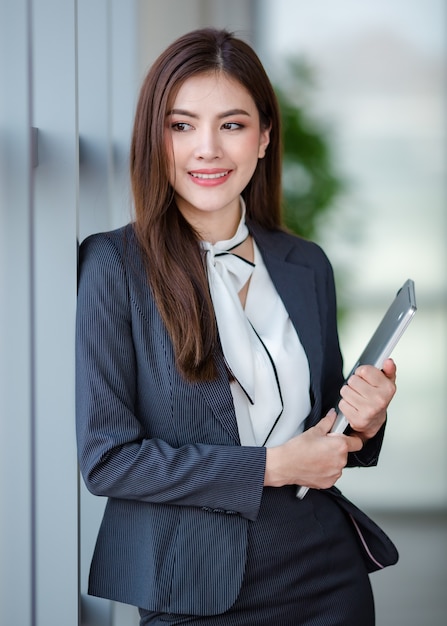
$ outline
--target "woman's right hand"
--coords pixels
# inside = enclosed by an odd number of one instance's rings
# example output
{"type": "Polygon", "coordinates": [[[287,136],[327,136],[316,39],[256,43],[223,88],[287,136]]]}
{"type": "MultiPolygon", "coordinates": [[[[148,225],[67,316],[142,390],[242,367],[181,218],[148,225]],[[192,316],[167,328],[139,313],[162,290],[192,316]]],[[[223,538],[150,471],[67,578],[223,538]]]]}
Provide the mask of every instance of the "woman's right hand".
{"type": "Polygon", "coordinates": [[[347,462],[348,453],[361,450],[363,443],[360,437],[354,434],[346,435],[330,433],[331,429],[336,417],[335,409],[331,409],[328,413],[318,424],[283,444],[266,450],[266,464],[264,486],[278,487],[294,484],[319,489],[325,489],[333,486],[340,477],[347,462]]]}

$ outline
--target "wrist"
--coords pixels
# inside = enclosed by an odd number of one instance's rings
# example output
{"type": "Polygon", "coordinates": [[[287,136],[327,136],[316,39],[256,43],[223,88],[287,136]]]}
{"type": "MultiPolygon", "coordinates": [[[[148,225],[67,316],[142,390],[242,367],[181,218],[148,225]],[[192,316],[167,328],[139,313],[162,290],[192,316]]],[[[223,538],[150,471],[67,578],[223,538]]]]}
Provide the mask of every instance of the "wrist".
{"type": "Polygon", "coordinates": [[[264,486],[273,487],[279,487],[285,484],[281,479],[281,450],[279,446],[278,447],[266,448],[266,457],[264,481],[264,486]]]}

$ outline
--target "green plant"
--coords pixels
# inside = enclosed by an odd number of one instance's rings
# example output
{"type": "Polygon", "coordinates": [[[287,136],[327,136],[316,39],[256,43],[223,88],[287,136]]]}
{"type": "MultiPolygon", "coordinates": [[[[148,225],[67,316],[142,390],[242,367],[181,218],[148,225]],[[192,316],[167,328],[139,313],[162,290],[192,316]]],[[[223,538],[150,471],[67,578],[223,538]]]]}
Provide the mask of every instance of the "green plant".
{"type": "Polygon", "coordinates": [[[278,85],[275,89],[280,105],[283,127],[283,214],[285,225],[294,232],[306,238],[315,238],[319,219],[323,213],[331,209],[343,186],[342,181],[334,165],[329,133],[326,127],[309,113],[309,104],[303,104],[314,87],[313,73],[310,67],[302,60],[288,61],[286,75],[282,81],[289,86],[288,90],[278,85]],[[301,105],[295,102],[299,98],[301,105]]]}

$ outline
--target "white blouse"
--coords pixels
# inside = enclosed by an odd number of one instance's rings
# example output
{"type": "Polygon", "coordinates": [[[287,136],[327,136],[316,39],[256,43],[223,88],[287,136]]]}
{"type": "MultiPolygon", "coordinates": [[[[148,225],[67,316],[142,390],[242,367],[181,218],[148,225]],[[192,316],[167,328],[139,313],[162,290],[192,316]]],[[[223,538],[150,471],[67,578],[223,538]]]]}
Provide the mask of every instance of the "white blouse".
{"type": "MultiPolygon", "coordinates": [[[[308,360],[299,338],[282,301],[274,286],[265,266],[259,250],[253,240],[255,267],[251,276],[245,306],[245,314],[267,349],[274,364],[283,403],[283,410],[278,420],[276,416],[263,416],[263,406],[268,405],[268,401],[264,402],[262,386],[252,405],[236,379],[230,384],[233,397],[241,442],[242,445],[271,447],[281,444],[303,431],[304,422],[311,409],[309,389],[310,385],[310,374],[308,360]]],[[[253,358],[269,358],[266,352],[263,356],[253,354],[253,358]]],[[[263,390],[269,392],[268,385],[263,390]]]]}

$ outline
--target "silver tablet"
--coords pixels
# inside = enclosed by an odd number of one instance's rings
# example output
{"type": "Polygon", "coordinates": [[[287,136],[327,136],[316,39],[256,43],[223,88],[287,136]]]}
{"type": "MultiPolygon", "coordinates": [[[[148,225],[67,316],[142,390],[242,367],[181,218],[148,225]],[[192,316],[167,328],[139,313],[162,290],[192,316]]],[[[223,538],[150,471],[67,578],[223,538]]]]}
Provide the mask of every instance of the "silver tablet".
{"type": "MultiPolygon", "coordinates": [[[[371,338],[369,342],[348,375],[346,381],[354,373],[358,366],[365,364],[369,364],[381,369],[384,361],[389,358],[393,350],[412,319],[417,309],[416,305],[414,283],[411,279],[408,279],[397,293],[395,298],[371,338]]],[[[337,417],[331,432],[343,433],[349,424],[346,419],[337,406],[336,410],[337,417]]]]}
{"type": "MultiPolygon", "coordinates": [[[[382,368],[383,363],[390,355],[416,312],[416,306],[414,282],[409,278],[397,293],[395,298],[364,350],[350,372],[346,380],[354,373],[358,366],[365,364],[373,365],[378,368],[382,368]]],[[[349,425],[346,416],[336,406],[337,417],[330,432],[344,433],[349,425]]],[[[299,487],[297,491],[297,497],[302,498],[308,492],[308,487],[299,487]]]]}

